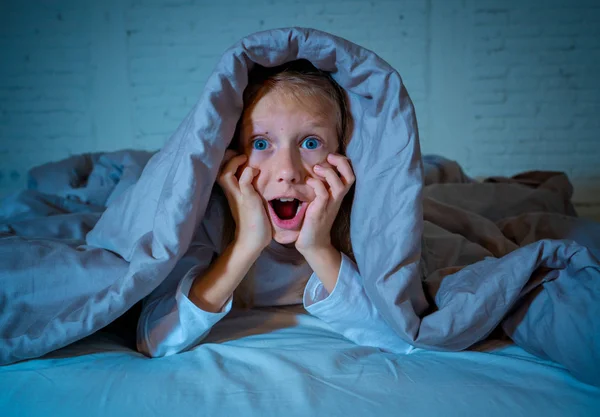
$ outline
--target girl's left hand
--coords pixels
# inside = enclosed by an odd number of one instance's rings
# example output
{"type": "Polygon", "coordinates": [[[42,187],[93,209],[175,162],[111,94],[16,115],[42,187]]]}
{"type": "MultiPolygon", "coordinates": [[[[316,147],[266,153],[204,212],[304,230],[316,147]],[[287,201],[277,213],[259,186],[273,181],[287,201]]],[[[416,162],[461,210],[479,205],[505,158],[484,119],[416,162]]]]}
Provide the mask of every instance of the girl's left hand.
{"type": "Polygon", "coordinates": [[[314,189],[316,197],[307,207],[303,224],[295,244],[298,251],[306,257],[322,249],[327,249],[331,247],[331,229],[340,208],[343,199],[355,182],[355,177],[349,161],[346,157],[338,154],[329,154],[326,159],[333,167],[326,167],[322,165],[315,165],[313,169],[317,176],[324,179],[308,178],[306,183],[314,189]],[[327,190],[325,183],[329,186],[327,190]]]}

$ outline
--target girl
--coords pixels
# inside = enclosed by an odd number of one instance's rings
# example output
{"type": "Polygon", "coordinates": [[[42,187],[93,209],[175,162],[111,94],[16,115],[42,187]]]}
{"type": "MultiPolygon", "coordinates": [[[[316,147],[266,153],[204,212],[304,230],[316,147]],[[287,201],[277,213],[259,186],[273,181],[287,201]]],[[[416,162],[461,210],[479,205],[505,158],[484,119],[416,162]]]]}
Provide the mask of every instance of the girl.
{"type": "Polygon", "coordinates": [[[406,353],[413,349],[387,326],[364,291],[361,278],[353,260],[349,236],[349,220],[354,174],[348,160],[343,156],[351,125],[344,92],[327,73],[319,71],[307,61],[301,60],[270,69],[258,66],[249,74],[249,83],[244,92],[244,107],[233,142],[217,180],[231,210],[226,210],[222,194],[216,188],[191,250],[194,265],[181,280],[177,269],[145,300],[137,331],[138,350],[150,356],[158,357],[181,352],[198,344],[216,323],[230,311],[234,303],[238,306],[273,306],[303,304],[306,310],[329,324],[332,328],[356,343],[406,353]]]}

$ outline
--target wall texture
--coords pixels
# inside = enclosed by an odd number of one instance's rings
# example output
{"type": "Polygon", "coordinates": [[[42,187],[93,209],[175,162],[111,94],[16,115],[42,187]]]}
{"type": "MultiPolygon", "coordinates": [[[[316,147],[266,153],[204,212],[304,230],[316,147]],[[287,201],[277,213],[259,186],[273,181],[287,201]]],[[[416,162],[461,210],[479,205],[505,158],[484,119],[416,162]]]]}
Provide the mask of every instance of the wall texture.
{"type": "Polygon", "coordinates": [[[436,153],[458,160],[472,176],[511,175],[527,169],[565,170],[575,184],[578,201],[600,204],[600,0],[425,0],[371,1],[319,0],[221,0],[217,1],[167,0],[1,0],[0,5],[0,196],[25,187],[27,170],[37,164],[83,152],[135,148],[155,149],[160,147],[191,108],[222,52],[238,39],[254,31],[285,26],[307,26],[329,31],[375,51],[400,72],[417,109],[423,153],[436,153]]]}

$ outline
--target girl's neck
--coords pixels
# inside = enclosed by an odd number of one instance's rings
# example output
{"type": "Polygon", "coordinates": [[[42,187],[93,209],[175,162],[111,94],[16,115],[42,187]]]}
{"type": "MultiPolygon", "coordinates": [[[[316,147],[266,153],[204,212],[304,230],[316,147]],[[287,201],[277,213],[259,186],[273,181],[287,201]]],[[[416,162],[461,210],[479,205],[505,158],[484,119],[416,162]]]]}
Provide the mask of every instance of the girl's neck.
{"type": "Polygon", "coordinates": [[[275,254],[279,257],[283,257],[292,261],[302,261],[305,259],[296,248],[294,243],[286,244],[281,244],[274,240],[273,239],[266,249],[267,250],[275,254]]]}
{"type": "Polygon", "coordinates": [[[297,252],[297,249],[295,247],[295,242],[294,242],[287,244],[281,244],[276,241],[273,238],[268,246],[276,250],[295,251],[297,252]]]}

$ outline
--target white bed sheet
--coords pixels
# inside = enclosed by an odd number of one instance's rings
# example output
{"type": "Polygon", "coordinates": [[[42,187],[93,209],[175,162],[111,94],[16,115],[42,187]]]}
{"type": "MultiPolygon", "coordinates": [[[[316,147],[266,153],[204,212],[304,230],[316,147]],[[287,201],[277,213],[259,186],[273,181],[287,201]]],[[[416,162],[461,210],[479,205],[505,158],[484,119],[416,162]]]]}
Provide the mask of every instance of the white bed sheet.
{"type": "Polygon", "coordinates": [[[575,379],[559,365],[533,357],[514,345],[486,344],[473,351],[447,353],[419,350],[407,356],[388,354],[373,348],[356,346],[334,332],[324,323],[295,309],[268,309],[231,314],[214,328],[206,343],[182,354],[159,359],[150,359],[126,347],[116,336],[101,332],[40,359],[0,367],[0,415],[5,416],[230,416],[476,416],[598,416],[600,408],[600,388],[587,385],[575,379]]]}

